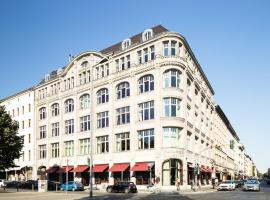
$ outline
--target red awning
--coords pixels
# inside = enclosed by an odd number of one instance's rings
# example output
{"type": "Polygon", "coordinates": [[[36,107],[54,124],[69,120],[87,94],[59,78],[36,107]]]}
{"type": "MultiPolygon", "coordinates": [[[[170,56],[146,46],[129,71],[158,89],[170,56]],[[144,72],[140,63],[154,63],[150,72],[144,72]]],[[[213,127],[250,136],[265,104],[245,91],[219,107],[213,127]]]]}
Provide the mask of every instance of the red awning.
{"type": "Polygon", "coordinates": [[[69,167],[65,166],[60,168],[59,169],[57,172],[58,173],[66,173],[68,171],[69,173],[72,169],[73,170],[74,167],[72,166],[67,166],[69,167]]]}
{"type": "Polygon", "coordinates": [[[135,163],[135,164],[131,169],[131,171],[136,171],[134,172],[139,171],[148,171],[149,167],[148,162],[137,162],[139,163],[135,163]]]}
{"type": "Polygon", "coordinates": [[[87,165],[80,165],[78,166],[71,171],[73,172],[85,172],[89,170],[89,166],[87,165]]]}
{"type": "Polygon", "coordinates": [[[201,167],[200,170],[202,172],[208,172],[207,168],[203,167],[201,167]]]}
{"type": "Polygon", "coordinates": [[[119,172],[127,170],[127,168],[131,165],[128,163],[117,163],[113,165],[109,170],[109,171],[114,172],[119,172]]]}
{"type": "Polygon", "coordinates": [[[94,165],[93,168],[93,172],[104,172],[108,167],[109,169],[109,164],[96,164],[98,165],[94,165]]]}
{"type": "Polygon", "coordinates": [[[60,168],[58,167],[50,167],[47,171],[46,169],[46,173],[54,173],[60,168]]]}

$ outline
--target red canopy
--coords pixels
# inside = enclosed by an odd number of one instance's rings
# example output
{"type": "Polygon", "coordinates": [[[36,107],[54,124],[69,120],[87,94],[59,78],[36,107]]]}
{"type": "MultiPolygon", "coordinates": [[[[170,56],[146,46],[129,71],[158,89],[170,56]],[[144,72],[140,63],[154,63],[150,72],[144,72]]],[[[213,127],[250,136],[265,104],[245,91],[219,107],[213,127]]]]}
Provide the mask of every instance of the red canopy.
{"type": "Polygon", "coordinates": [[[74,167],[72,166],[64,166],[60,168],[59,169],[57,172],[58,173],[66,173],[68,171],[69,173],[72,169],[73,170],[74,167]]]}
{"type": "Polygon", "coordinates": [[[58,169],[60,167],[50,167],[47,171],[46,169],[46,173],[55,173],[58,169]]]}
{"type": "Polygon", "coordinates": [[[113,165],[109,170],[109,171],[114,172],[119,172],[127,170],[127,168],[131,165],[128,163],[117,163],[113,165]]]}
{"type": "Polygon", "coordinates": [[[134,172],[139,171],[148,171],[149,168],[148,163],[149,162],[137,162],[139,163],[135,163],[135,164],[131,169],[131,171],[136,171],[134,172]]]}
{"type": "Polygon", "coordinates": [[[109,169],[109,164],[96,164],[98,165],[94,165],[93,168],[93,172],[104,172],[108,167],[109,169]]]}
{"type": "Polygon", "coordinates": [[[201,166],[200,171],[203,172],[208,172],[207,168],[206,168],[203,166],[201,166]]]}
{"type": "Polygon", "coordinates": [[[80,165],[78,166],[71,171],[73,172],[84,172],[89,170],[89,166],[85,165],[80,165]]]}

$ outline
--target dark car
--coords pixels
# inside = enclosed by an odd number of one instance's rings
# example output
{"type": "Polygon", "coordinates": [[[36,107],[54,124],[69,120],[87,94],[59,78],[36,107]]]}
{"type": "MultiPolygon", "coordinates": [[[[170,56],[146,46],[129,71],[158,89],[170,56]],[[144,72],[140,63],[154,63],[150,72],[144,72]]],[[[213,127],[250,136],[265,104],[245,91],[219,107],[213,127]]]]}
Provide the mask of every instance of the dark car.
{"type": "Polygon", "coordinates": [[[136,193],[137,192],[137,188],[135,184],[132,182],[118,182],[113,185],[109,185],[106,190],[108,191],[106,192],[122,192],[127,193],[132,192],[136,193]]]}

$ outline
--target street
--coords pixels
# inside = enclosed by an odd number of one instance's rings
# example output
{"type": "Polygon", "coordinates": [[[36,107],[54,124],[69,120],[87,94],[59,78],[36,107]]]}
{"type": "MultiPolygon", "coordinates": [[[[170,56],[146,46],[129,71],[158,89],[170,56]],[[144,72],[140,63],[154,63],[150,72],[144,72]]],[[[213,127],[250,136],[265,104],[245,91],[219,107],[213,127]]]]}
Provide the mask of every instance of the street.
{"type": "MultiPolygon", "coordinates": [[[[270,200],[270,186],[262,183],[260,192],[245,192],[238,189],[234,191],[221,191],[211,190],[204,192],[183,192],[179,194],[173,191],[167,192],[164,191],[160,193],[156,194],[145,192],[139,192],[135,194],[111,193],[104,192],[100,191],[94,191],[94,196],[92,199],[102,200],[103,199],[114,200],[119,199],[142,200],[152,199],[154,200],[163,199],[167,199],[198,200],[247,200],[245,199],[252,200],[270,200]]],[[[67,196],[66,193],[62,191],[41,193],[28,191],[17,191],[13,189],[9,189],[8,192],[0,192],[0,200],[32,200],[36,199],[43,200],[48,199],[67,200],[84,200],[88,199],[88,191],[80,192],[68,192],[67,196]]]]}

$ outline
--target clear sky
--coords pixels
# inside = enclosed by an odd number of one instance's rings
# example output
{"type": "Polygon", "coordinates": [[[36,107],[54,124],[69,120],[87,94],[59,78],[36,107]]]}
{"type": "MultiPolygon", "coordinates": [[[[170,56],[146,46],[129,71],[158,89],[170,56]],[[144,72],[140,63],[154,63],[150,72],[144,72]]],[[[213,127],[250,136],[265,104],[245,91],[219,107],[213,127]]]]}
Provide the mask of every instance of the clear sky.
{"type": "Polygon", "coordinates": [[[203,1],[195,0],[184,1],[178,0],[147,0],[61,0],[16,0],[1,0],[0,9],[0,67],[1,71],[0,86],[0,99],[35,85],[49,72],[67,64],[69,53],[76,55],[83,51],[92,50],[97,51],[160,23],[170,30],[180,33],[185,36],[216,93],[215,100],[223,109],[246,148],[247,153],[252,157],[261,172],[265,172],[270,165],[270,116],[270,106],[269,102],[270,96],[269,83],[270,77],[270,1],[265,0],[207,0],[203,1]]]}

